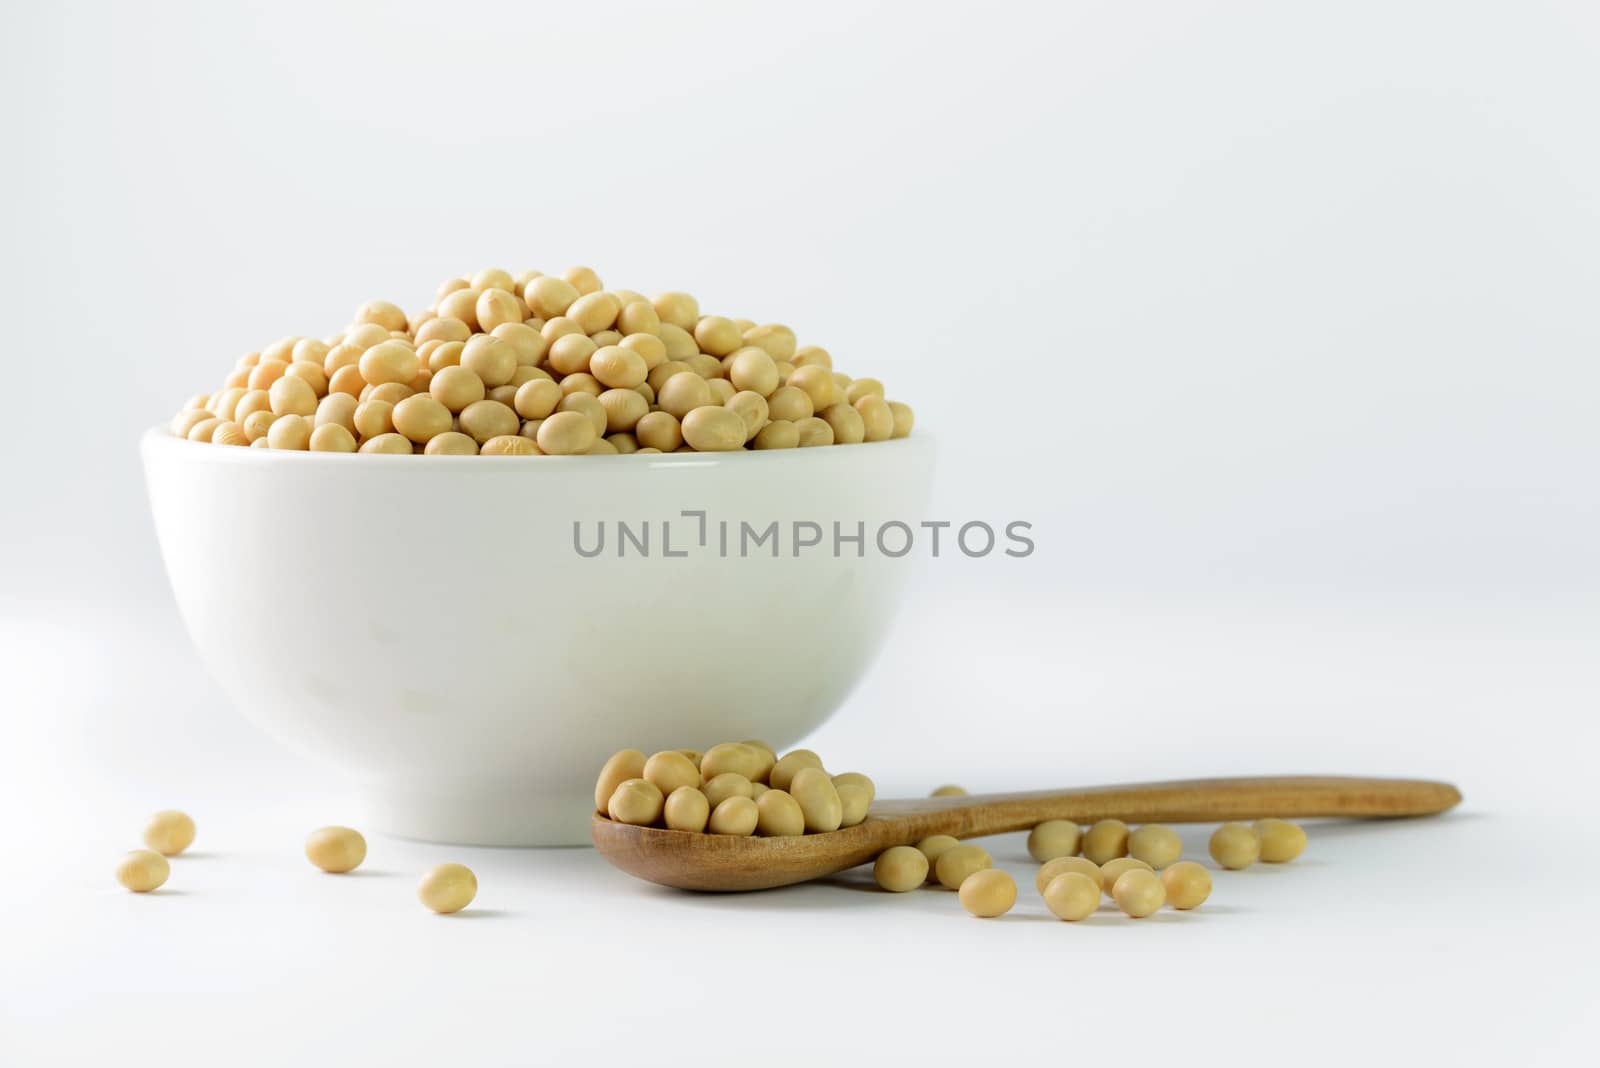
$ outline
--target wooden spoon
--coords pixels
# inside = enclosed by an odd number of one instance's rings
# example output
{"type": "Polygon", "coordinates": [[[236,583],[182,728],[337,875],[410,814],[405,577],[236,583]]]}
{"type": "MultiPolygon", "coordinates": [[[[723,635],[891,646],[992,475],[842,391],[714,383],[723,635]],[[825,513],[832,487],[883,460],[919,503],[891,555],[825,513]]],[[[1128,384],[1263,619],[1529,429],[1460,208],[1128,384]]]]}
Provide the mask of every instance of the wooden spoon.
{"type": "Polygon", "coordinates": [[[890,846],[912,844],[934,833],[966,838],[1026,830],[1045,820],[1063,819],[1085,824],[1109,817],[1136,823],[1216,822],[1265,817],[1388,818],[1439,814],[1458,804],[1462,797],[1453,785],[1431,781],[1348,777],[1300,776],[1292,777],[1224,778],[1036,792],[875,802],[863,824],[837,831],[793,837],[737,837],[620,824],[596,813],[591,833],[597,850],[613,865],[641,879],[672,887],[708,891],[746,891],[788,885],[830,875],[870,861],[890,846]]]}

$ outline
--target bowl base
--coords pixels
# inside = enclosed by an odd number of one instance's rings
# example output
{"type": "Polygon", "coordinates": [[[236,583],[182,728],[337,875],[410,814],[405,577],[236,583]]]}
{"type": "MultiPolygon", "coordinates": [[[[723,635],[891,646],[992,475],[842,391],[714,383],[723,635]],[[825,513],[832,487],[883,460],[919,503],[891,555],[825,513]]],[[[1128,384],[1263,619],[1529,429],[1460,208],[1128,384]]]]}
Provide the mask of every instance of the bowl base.
{"type": "Polygon", "coordinates": [[[571,791],[556,792],[533,783],[452,782],[430,783],[406,782],[367,783],[360,791],[368,823],[376,831],[408,839],[457,845],[511,847],[558,846],[586,846],[591,844],[589,804],[575,804],[571,791]]]}

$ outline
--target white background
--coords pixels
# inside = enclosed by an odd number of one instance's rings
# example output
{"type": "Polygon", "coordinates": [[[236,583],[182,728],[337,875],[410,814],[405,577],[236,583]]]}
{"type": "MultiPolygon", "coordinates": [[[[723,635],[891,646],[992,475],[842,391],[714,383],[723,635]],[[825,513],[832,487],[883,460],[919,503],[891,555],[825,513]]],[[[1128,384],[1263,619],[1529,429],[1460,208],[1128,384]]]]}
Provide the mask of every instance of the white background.
{"type": "Polygon", "coordinates": [[[1590,759],[1600,687],[1600,383],[1599,16],[1585,3],[592,5],[58,4],[9,12],[0,51],[6,348],[0,528],[0,797],[12,819],[0,875],[0,1062],[325,1063],[337,1054],[497,1063],[892,1055],[932,1062],[1040,1052],[1344,1063],[1356,1057],[1570,1062],[1594,1002],[1590,759]],[[557,271],[577,262],[630,289],[689,288],[707,311],[789,323],[852,373],[880,376],[941,442],[938,511],[947,518],[1033,521],[1040,549],[1031,559],[929,562],[882,663],[812,744],[837,764],[873,772],[889,796],[956,779],[977,790],[1248,772],[1326,771],[1449,777],[1468,795],[1462,812],[1433,823],[1317,829],[1295,868],[1223,876],[1205,912],[1151,923],[1046,924],[1019,843],[994,845],[1025,889],[1016,915],[982,925],[936,891],[896,900],[835,884],[726,900],[662,893],[607,870],[590,851],[453,851],[374,837],[369,877],[319,878],[296,855],[306,828],[352,816],[337,778],[266,741],[232,712],[190,651],[163,583],[133,444],[139,431],[218,382],[238,355],[287,333],[330,334],[367,298],[425,304],[439,279],[489,265],[557,271]],[[150,808],[194,811],[202,838],[163,894],[135,899],[107,875],[150,808]],[[484,882],[477,918],[433,919],[410,899],[415,872],[450,855],[469,860],[484,882]]]}

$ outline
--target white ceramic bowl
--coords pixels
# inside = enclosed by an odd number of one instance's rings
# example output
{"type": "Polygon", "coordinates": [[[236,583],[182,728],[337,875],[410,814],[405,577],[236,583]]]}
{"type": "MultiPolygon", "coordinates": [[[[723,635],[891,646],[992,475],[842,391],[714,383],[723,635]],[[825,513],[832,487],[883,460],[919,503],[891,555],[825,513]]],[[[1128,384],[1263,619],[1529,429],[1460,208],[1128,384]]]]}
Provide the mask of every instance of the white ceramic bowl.
{"type": "Polygon", "coordinates": [[[703,747],[721,740],[761,737],[780,748],[801,738],[832,715],[875,656],[888,630],[916,551],[898,560],[879,553],[873,536],[884,522],[923,519],[934,451],[925,437],[855,446],[723,455],[490,458],[313,454],[195,444],[156,430],[144,435],[142,450],[156,529],[179,609],[207,667],[246,715],[281,740],[349,770],[368,801],[370,826],[404,836],[466,844],[521,845],[587,843],[594,776],[616,748],[703,747]],[[740,555],[741,521],[757,532],[779,523],[779,556],[766,544],[740,555]],[[823,544],[795,552],[795,522],[819,524],[823,544]],[[591,559],[574,548],[574,524],[592,551],[598,523],[605,523],[605,550],[591,559]],[[618,557],[617,521],[637,535],[648,522],[648,557],[630,539],[618,557]],[[849,541],[834,555],[834,522],[849,536],[865,524],[864,556],[849,541]],[[700,521],[684,510],[705,511],[706,545],[700,545],[700,521]]]}

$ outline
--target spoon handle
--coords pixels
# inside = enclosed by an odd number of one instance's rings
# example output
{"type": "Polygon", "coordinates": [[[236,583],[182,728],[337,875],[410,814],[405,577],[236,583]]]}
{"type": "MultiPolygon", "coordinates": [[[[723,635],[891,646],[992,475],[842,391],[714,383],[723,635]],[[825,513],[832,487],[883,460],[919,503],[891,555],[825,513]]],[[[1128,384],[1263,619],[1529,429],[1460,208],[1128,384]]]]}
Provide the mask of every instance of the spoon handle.
{"type": "Polygon", "coordinates": [[[1460,792],[1451,784],[1421,780],[1328,776],[1280,776],[1205,779],[1067,790],[887,801],[872,806],[872,817],[913,823],[917,835],[948,834],[961,838],[1020,831],[1052,818],[1087,824],[1107,817],[1135,823],[1215,822],[1266,817],[1323,817],[1378,818],[1430,815],[1446,811],[1461,801],[1460,792]]]}

